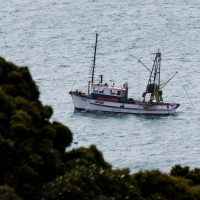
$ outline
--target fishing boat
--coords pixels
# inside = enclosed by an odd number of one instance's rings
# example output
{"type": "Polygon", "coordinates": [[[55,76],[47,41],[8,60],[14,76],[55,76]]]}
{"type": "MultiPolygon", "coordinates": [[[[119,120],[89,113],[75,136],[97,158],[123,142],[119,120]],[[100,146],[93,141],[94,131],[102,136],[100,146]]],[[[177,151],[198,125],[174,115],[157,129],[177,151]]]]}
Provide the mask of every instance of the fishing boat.
{"type": "Polygon", "coordinates": [[[99,33],[96,33],[96,37],[94,51],[94,56],[92,68],[91,73],[91,81],[88,81],[88,87],[87,92],[80,90],[70,91],[69,94],[71,95],[75,109],[78,110],[97,111],[118,113],[137,114],[167,115],[175,113],[177,109],[180,105],[179,103],[171,103],[163,101],[162,94],[162,87],[166,85],[175,75],[176,73],[167,81],[161,84],[160,80],[161,58],[161,52],[159,51],[155,54],[155,58],[152,69],[149,69],[139,60],[140,63],[149,70],[150,74],[145,92],[142,94],[142,98],[139,99],[129,98],[128,93],[128,83],[125,83],[121,86],[117,86],[114,84],[108,84],[103,81],[103,75],[100,75],[100,79],[96,84],[94,81],[94,75],[96,55],[98,38],[99,33]]]}

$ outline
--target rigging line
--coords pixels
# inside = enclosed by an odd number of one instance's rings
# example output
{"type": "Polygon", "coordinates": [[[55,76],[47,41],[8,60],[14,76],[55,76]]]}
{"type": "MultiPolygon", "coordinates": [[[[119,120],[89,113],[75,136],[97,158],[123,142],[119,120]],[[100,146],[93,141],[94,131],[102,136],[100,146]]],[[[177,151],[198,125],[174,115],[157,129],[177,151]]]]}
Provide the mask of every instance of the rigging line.
{"type": "Polygon", "coordinates": [[[190,101],[194,108],[195,110],[195,108],[186,90],[184,86],[178,73],[177,71],[177,74],[179,78],[184,89],[190,101]]]}
{"type": "Polygon", "coordinates": [[[76,81],[77,80],[75,80],[73,85],[70,91],[72,91],[72,89],[76,81]]]}
{"type": "MultiPolygon", "coordinates": [[[[174,80],[172,78],[172,82],[173,90],[175,88],[174,84],[174,80]]],[[[172,68],[168,60],[167,61],[170,66],[170,69],[172,73],[172,68]]],[[[173,101],[174,103],[174,98],[173,101]]]]}
{"type": "MultiPolygon", "coordinates": [[[[138,75],[139,80],[137,81],[139,81],[138,88],[138,109],[140,115],[140,111],[139,107],[140,107],[139,103],[140,97],[139,97],[140,83],[140,64],[138,64],[139,68],[139,77],[138,75]]],[[[139,61],[139,60],[138,59],[138,61],[139,61]]]]}
{"type": "Polygon", "coordinates": [[[141,60],[138,60],[138,62],[140,62],[147,70],[151,72],[151,70],[147,68],[141,60]]]}
{"type": "Polygon", "coordinates": [[[140,65],[138,63],[139,69],[139,74],[138,78],[139,78],[138,91],[138,98],[139,100],[139,96],[140,84],[140,65]]]}
{"type": "Polygon", "coordinates": [[[172,71],[171,66],[168,60],[166,58],[166,60],[170,66],[170,69],[172,73],[172,71]]]}
{"type": "MultiPolygon", "coordinates": [[[[171,65],[167,59],[163,59],[167,61],[170,67],[171,72],[172,72],[172,68],[171,65]]],[[[172,84],[173,88],[175,88],[174,84],[174,80],[172,78],[172,84]]],[[[174,103],[174,98],[173,101],[174,103]]]]}
{"type": "Polygon", "coordinates": [[[161,84],[162,88],[164,88],[164,87],[169,81],[173,79],[173,77],[179,72],[176,72],[169,80],[161,84]],[[162,85],[163,85],[164,86],[162,86],[162,85]]]}

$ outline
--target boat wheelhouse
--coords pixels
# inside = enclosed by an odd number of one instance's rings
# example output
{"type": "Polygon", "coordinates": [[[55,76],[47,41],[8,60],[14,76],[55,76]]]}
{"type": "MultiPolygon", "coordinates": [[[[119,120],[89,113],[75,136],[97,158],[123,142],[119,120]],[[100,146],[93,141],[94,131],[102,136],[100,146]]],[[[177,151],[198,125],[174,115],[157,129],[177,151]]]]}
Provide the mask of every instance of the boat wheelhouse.
{"type": "Polygon", "coordinates": [[[97,83],[95,84],[91,84],[91,91],[90,95],[92,99],[96,99],[98,100],[105,101],[118,102],[123,100],[127,100],[127,88],[126,88],[123,86],[121,87],[113,85],[110,85],[106,83],[105,84],[101,83],[97,83]]]}

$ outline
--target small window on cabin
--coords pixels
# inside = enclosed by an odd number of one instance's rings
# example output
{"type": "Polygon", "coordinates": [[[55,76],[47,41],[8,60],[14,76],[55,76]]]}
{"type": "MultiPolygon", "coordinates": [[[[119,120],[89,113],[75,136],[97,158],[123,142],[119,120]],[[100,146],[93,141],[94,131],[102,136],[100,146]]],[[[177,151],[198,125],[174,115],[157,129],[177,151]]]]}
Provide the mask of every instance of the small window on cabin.
{"type": "Polygon", "coordinates": [[[115,90],[110,90],[110,94],[115,95],[115,90]]]}
{"type": "Polygon", "coordinates": [[[99,93],[103,93],[104,92],[103,88],[100,88],[99,91],[99,93]]]}
{"type": "Polygon", "coordinates": [[[98,87],[94,87],[93,89],[93,93],[94,92],[98,93],[98,87]]]}
{"type": "Polygon", "coordinates": [[[117,90],[116,95],[121,95],[121,91],[119,90],[117,90]]]}

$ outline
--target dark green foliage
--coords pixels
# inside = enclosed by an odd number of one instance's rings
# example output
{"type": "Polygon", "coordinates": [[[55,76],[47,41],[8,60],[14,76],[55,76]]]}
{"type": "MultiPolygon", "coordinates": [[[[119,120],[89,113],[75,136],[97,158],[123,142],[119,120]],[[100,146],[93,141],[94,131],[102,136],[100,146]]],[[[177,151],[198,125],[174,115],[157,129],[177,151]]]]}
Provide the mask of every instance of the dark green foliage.
{"type": "Polygon", "coordinates": [[[53,108],[52,110],[51,106],[44,106],[42,110],[42,114],[43,118],[47,119],[46,120],[50,119],[53,114],[53,108]]]}
{"type": "Polygon", "coordinates": [[[68,172],[63,176],[59,176],[54,181],[47,184],[43,187],[42,195],[44,199],[52,200],[57,199],[57,200],[74,199],[80,199],[85,200],[92,199],[96,200],[97,199],[127,199],[142,200],[142,197],[136,187],[135,181],[131,178],[129,174],[129,170],[126,169],[122,170],[114,170],[102,168],[97,166],[98,165],[87,163],[89,162],[85,160],[80,158],[74,161],[74,167],[68,172]]]}
{"type": "Polygon", "coordinates": [[[27,67],[22,67],[20,68],[10,62],[6,62],[1,56],[0,58],[0,85],[4,92],[11,96],[15,97],[19,96],[23,97],[27,99],[35,100],[39,98],[39,91],[34,81],[33,81],[31,76],[27,67]]]}
{"type": "Polygon", "coordinates": [[[189,167],[188,166],[182,167],[180,165],[176,165],[173,167],[172,168],[170,172],[170,175],[178,177],[185,177],[189,172],[189,167]]]}
{"type": "Polygon", "coordinates": [[[200,169],[196,168],[192,171],[188,167],[174,166],[169,175],[156,170],[140,172],[130,176],[128,169],[118,170],[112,170],[111,165],[105,161],[101,152],[93,144],[88,148],[81,147],[66,153],[66,147],[70,146],[73,139],[70,129],[58,122],[49,122],[54,110],[49,106],[43,106],[39,99],[39,92],[37,86],[31,76],[27,67],[19,67],[10,62],[0,57],[0,160],[0,199],[11,200],[20,200],[19,196],[25,200],[33,200],[37,199],[46,200],[78,199],[85,200],[91,199],[98,200],[122,200],[126,199],[143,200],[187,200],[200,200],[200,169]]]}
{"type": "Polygon", "coordinates": [[[61,156],[65,153],[65,149],[72,141],[72,134],[70,130],[60,123],[51,123],[49,120],[53,113],[51,106],[43,106],[39,100],[39,92],[37,87],[31,76],[27,67],[18,67],[12,63],[6,61],[2,58],[0,58],[0,136],[0,156],[1,160],[0,169],[0,184],[4,185],[5,184],[15,188],[18,194],[25,199],[34,199],[38,189],[43,184],[56,178],[57,172],[59,170],[59,163],[61,163],[61,156]]]}
{"type": "Polygon", "coordinates": [[[54,142],[54,147],[60,151],[60,152],[64,153],[67,146],[69,146],[72,141],[72,135],[68,128],[60,123],[56,122],[53,123],[53,128],[54,128],[56,132],[56,136],[54,142]]]}
{"type": "Polygon", "coordinates": [[[4,185],[0,185],[0,200],[21,200],[21,198],[19,198],[19,196],[15,193],[14,189],[9,187],[10,186],[4,185]]]}
{"type": "Polygon", "coordinates": [[[12,165],[13,156],[12,158],[14,151],[14,143],[13,141],[9,139],[5,139],[1,134],[0,137],[0,160],[1,158],[0,167],[0,184],[4,184],[5,176],[6,172],[7,174],[7,169],[11,167],[10,166],[12,165]]]}
{"type": "Polygon", "coordinates": [[[192,193],[189,188],[190,182],[184,179],[180,178],[173,178],[168,175],[157,170],[154,170],[150,171],[141,171],[133,175],[134,178],[137,182],[138,186],[140,189],[142,193],[143,197],[153,199],[157,198],[159,195],[162,199],[179,200],[177,199],[186,200],[191,199],[189,200],[195,199],[192,193]]]}
{"type": "MultiPolygon", "coordinates": [[[[80,148],[73,150],[65,154],[63,160],[66,161],[72,161],[72,162],[78,158],[80,158],[80,162],[82,160],[87,160],[87,163],[91,164],[95,164],[96,166],[101,167],[108,169],[108,168],[111,169],[111,165],[106,162],[105,161],[101,152],[97,150],[96,146],[94,145],[92,145],[88,148],[80,147],[80,148]]],[[[69,162],[67,162],[67,166],[69,167],[69,162]]]]}
{"type": "Polygon", "coordinates": [[[5,94],[1,88],[0,86],[0,104],[1,120],[1,131],[2,129],[1,135],[2,133],[5,137],[8,133],[8,130],[10,125],[9,124],[11,116],[13,113],[13,112],[16,108],[16,106],[12,97],[5,94]]]}
{"type": "Polygon", "coordinates": [[[200,169],[198,168],[194,168],[196,169],[190,170],[191,169],[187,166],[183,167],[180,166],[182,165],[176,165],[171,169],[170,174],[172,176],[179,177],[183,177],[183,178],[191,180],[193,183],[193,185],[200,185],[200,169]]]}

